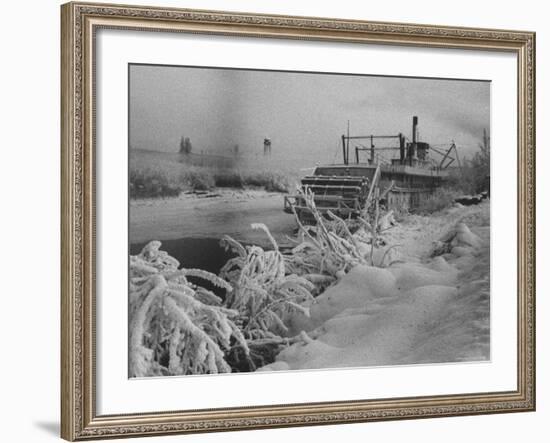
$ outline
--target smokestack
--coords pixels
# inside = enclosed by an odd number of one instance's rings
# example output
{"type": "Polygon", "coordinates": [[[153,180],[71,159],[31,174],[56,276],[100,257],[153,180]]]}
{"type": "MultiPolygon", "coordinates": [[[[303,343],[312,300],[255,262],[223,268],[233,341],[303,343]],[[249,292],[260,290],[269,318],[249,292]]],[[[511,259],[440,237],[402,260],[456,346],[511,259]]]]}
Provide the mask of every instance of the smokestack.
{"type": "Polygon", "coordinates": [[[412,165],[414,161],[412,160],[416,158],[417,144],[417,134],[418,118],[417,116],[413,116],[412,138],[412,143],[410,143],[409,155],[408,156],[409,164],[412,165]]]}
{"type": "Polygon", "coordinates": [[[415,143],[417,142],[417,134],[418,118],[417,116],[413,116],[413,120],[412,137],[412,142],[415,143]]]}

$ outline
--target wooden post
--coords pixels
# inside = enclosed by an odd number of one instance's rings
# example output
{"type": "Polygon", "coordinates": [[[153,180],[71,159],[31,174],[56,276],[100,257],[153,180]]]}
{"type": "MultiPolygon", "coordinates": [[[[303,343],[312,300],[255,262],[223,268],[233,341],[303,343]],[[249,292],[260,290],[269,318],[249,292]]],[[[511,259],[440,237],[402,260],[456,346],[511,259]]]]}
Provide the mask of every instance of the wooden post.
{"type": "Polygon", "coordinates": [[[373,165],[374,165],[374,138],[371,134],[370,139],[370,164],[373,165]]]}
{"type": "Polygon", "coordinates": [[[350,133],[350,122],[348,119],[347,124],[347,138],[346,155],[346,159],[345,163],[346,165],[349,164],[349,151],[350,133]]]}

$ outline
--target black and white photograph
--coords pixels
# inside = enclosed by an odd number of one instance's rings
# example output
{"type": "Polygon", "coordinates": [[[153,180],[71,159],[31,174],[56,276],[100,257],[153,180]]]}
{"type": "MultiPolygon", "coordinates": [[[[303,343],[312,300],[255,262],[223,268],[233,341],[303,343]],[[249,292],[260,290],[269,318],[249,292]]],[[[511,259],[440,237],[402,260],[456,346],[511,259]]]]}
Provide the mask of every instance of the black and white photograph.
{"type": "Polygon", "coordinates": [[[545,123],[550,116],[550,29],[545,2],[526,0],[510,8],[497,1],[465,1],[451,6],[435,0],[377,2],[292,0],[131,0],[30,0],[3,4],[2,135],[4,157],[1,161],[3,274],[2,442],[45,443],[133,439],[137,442],[248,443],[371,443],[537,443],[546,440],[550,414],[550,321],[549,272],[550,216],[545,189],[550,189],[550,150],[545,145],[545,123]]]}
{"type": "Polygon", "coordinates": [[[143,64],[128,65],[129,333],[128,374],[131,378],[233,373],[487,362],[491,360],[490,285],[491,81],[474,79],[426,78],[143,64]]]}

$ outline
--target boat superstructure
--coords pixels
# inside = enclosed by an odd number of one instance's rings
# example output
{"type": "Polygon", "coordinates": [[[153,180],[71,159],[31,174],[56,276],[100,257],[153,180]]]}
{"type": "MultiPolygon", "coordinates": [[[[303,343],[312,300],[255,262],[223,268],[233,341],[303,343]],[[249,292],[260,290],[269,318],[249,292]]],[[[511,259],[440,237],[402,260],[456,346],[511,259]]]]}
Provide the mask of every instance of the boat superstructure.
{"type": "MultiPolygon", "coordinates": [[[[344,218],[359,216],[374,193],[378,191],[378,198],[388,209],[401,210],[415,209],[424,199],[429,198],[448,176],[448,167],[455,162],[460,164],[455,144],[451,143],[448,149],[442,150],[418,139],[418,116],[413,116],[412,139],[408,141],[402,133],[395,135],[342,135],[342,147],[343,163],[316,166],[312,174],[301,179],[302,192],[312,193],[317,209],[321,212],[330,211],[344,218]],[[355,157],[350,162],[350,147],[355,157]],[[438,157],[434,159],[431,153],[435,153],[438,157]],[[380,142],[384,146],[377,146],[380,142]]],[[[285,212],[295,212],[303,219],[307,219],[309,211],[302,193],[285,197],[285,212]]]]}

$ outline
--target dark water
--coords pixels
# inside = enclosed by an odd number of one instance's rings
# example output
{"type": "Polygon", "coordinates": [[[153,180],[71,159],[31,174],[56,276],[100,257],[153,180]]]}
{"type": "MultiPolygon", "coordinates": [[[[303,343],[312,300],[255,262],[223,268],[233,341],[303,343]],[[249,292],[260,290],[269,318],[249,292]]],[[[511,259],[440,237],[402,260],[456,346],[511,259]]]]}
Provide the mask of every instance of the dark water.
{"type": "MultiPolygon", "coordinates": [[[[231,251],[226,251],[220,244],[220,239],[214,238],[183,238],[175,240],[164,240],[160,249],[167,252],[170,255],[178,260],[182,268],[195,268],[202,269],[217,275],[225,263],[236,255],[231,251]]],[[[212,285],[204,280],[191,277],[189,279],[192,283],[199,284],[206,289],[211,290],[219,296],[224,297],[225,291],[212,285]]],[[[137,255],[148,242],[130,244],[130,255],[137,255]]]]}

